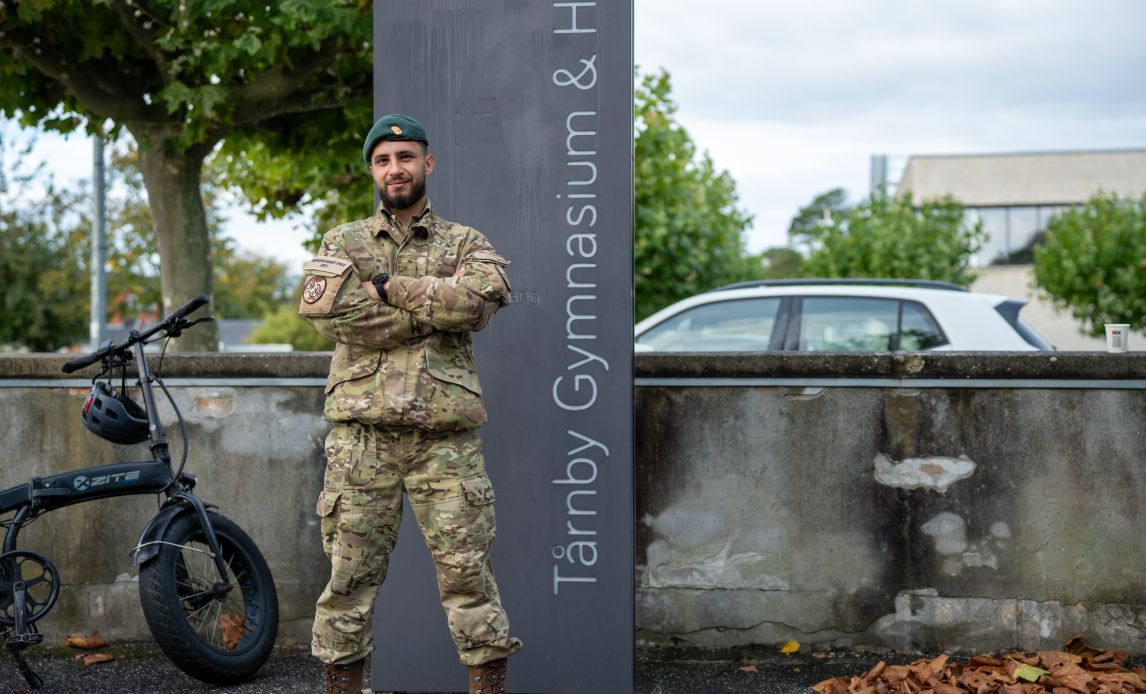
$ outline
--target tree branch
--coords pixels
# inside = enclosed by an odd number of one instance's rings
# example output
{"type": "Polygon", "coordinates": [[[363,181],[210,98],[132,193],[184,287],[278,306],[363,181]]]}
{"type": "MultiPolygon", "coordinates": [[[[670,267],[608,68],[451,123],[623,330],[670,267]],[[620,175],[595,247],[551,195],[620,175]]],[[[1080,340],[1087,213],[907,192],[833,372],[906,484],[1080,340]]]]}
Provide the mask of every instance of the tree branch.
{"type": "Polygon", "coordinates": [[[40,42],[19,42],[7,35],[0,45],[11,49],[48,78],[60,84],[88,110],[98,115],[120,121],[161,121],[157,111],[143,101],[141,89],[137,82],[131,83],[137,87],[133,90],[126,81],[113,78],[117,71],[102,68],[96,75],[89,71],[80,63],[72,63],[40,42]]]}
{"type": "Polygon", "coordinates": [[[341,101],[333,100],[327,100],[315,102],[311,101],[312,95],[308,94],[295,94],[271,104],[264,104],[262,109],[256,112],[248,114],[241,120],[237,114],[232,120],[233,125],[238,126],[249,125],[279,116],[296,113],[305,113],[338,108],[344,105],[341,101]]]}
{"type": "Polygon", "coordinates": [[[261,73],[249,82],[229,89],[229,96],[234,106],[234,120],[238,123],[248,123],[281,113],[316,109],[304,109],[292,108],[286,111],[280,110],[268,113],[267,109],[272,108],[297,92],[303,84],[319,70],[334,62],[342,53],[336,36],[332,35],[323,41],[318,51],[308,54],[296,63],[295,68],[286,72],[279,66],[261,73]]]}
{"type": "Polygon", "coordinates": [[[147,52],[154,62],[163,82],[167,83],[170,77],[168,56],[156,43],[154,34],[144,27],[142,23],[135,21],[135,12],[125,0],[115,0],[114,6],[122,24],[147,52]]]}

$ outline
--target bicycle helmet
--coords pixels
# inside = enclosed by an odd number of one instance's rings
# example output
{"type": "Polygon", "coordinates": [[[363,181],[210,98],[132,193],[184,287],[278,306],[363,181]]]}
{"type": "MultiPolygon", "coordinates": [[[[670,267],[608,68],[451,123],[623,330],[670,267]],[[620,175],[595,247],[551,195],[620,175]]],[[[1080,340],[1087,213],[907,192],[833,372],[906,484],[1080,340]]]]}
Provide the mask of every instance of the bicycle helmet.
{"type": "Polygon", "coordinates": [[[111,387],[107,382],[97,381],[93,385],[82,409],[82,420],[86,427],[98,436],[114,443],[126,445],[140,443],[149,439],[149,426],[146,413],[135,401],[111,387]]]}

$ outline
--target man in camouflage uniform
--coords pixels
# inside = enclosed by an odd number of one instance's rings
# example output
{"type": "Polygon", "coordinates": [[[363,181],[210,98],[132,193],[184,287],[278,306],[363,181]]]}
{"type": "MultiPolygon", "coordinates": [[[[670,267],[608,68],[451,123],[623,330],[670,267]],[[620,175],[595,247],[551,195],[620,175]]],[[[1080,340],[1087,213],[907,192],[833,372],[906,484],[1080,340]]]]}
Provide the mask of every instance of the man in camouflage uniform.
{"type": "Polygon", "coordinates": [[[318,256],[304,265],[305,281],[299,312],[323,335],[337,342],[326,388],[325,418],[334,423],[326,441],[327,466],[318,505],[324,548],[331,561],[331,578],[316,606],[312,653],[326,664],[327,692],[360,692],[363,662],[372,649],[372,611],[398,532],[405,491],[436,566],[441,600],[461,662],[469,667],[471,691],[503,692],[506,657],[520,650],[521,641],[510,637],[488,555],[495,532],[493,490],[485,471],[477,429],[486,419],[469,334],[484,327],[498,309],[509,303],[508,265],[479,231],[438,217],[425,195],[425,179],[435,165],[422,124],[405,115],[390,115],[378,120],[366,138],[362,151],[383,200],[375,216],[336,227],[325,235],[318,256]]]}

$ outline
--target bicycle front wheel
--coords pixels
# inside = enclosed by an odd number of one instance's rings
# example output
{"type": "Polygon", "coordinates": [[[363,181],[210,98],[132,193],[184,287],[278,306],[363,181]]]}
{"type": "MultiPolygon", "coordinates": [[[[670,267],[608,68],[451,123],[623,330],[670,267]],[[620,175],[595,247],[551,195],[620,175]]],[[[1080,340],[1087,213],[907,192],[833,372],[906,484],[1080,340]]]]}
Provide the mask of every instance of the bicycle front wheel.
{"type": "Polygon", "coordinates": [[[229,571],[229,585],[220,576],[195,513],[180,514],[165,530],[160,551],[140,569],[140,598],[149,627],[161,649],[176,666],[196,679],[216,685],[235,684],[249,679],[267,660],[273,647],[278,627],[277,597],[270,570],[254,542],[240,527],[220,514],[209,512],[208,516],[218,539],[223,560],[229,571]]]}

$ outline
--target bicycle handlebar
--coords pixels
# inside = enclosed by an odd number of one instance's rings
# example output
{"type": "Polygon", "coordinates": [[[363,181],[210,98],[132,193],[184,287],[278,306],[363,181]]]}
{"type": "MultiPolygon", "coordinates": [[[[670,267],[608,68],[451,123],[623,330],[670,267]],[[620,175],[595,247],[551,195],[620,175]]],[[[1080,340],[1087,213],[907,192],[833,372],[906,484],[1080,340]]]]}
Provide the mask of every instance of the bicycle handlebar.
{"type": "MultiPolygon", "coordinates": [[[[208,304],[209,298],[205,293],[191,299],[185,304],[174,311],[166,318],[164,322],[177,318],[181,318],[193,312],[204,305],[208,304]]],[[[155,330],[150,331],[155,333],[155,330]]]]}
{"type": "Polygon", "coordinates": [[[205,293],[192,299],[142,333],[132,334],[125,342],[108,344],[90,354],[66,361],[62,368],[64,373],[71,373],[105,358],[110,355],[130,347],[139,342],[143,341],[162,330],[169,330],[182,318],[208,303],[209,298],[205,293]]]}

